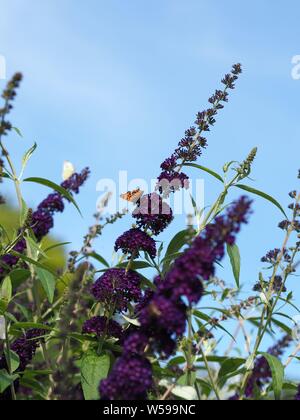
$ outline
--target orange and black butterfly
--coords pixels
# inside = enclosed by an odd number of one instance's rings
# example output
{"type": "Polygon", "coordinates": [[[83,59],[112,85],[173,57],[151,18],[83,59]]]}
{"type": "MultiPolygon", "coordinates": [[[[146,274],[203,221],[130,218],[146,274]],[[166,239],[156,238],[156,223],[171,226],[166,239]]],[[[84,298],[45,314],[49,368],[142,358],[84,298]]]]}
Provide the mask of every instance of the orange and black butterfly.
{"type": "Polygon", "coordinates": [[[137,203],[140,199],[142,196],[144,192],[142,191],[139,188],[132,191],[128,191],[127,193],[121,195],[120,197],[125,200],[132,203],[137,203]]]}

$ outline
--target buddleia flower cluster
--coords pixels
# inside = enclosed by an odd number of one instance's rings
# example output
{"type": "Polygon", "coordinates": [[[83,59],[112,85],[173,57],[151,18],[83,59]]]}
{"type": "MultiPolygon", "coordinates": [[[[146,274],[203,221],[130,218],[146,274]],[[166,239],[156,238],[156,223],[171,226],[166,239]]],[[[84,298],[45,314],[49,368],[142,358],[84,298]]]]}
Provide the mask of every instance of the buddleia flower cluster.
{"type": "Polygon", "coordinates": [[[184,299],[185,297],[190,305],[198,303],[202,296],[203,290],[202,280],[208,280],[215,273],[215,264],[223,258],[225,244],[233,244],[242,224],[247,223],[251,202],[244,196],[228,209],[226,215],[217,217],[214,223],[210,224],[193,242],[191,246],[175,261],[174,265],[164,278],[156,279],[157,290],[151,295],[140,310],[138,317],[141,327],[124,341],[123,355],[117,362],[108,378],[102,381],[100,385],[100,394],[102,398],[111,400],[120,399],[136,399],[145,398],[152,385],[151,377],[152,373],[151,365],[144,350],[150,351],[163,357],[168,357],[174,353],[177,341],[184,333],[186,329],[187,313],[188,308],[184,299]],[[128,366],[137,366],[138,375],[132,373],[128,366]],[[126,377],[126,386],[123,385],[126,377]]]}
{"type": "MultiPolygon", "coordinates": [[[[19,360],[19,366],[16,372],[22,374],[33,359],[35,355],[36,351],[40,345],[46,332],[45,330],[34,328],[36,329],[30,329],[20,337],[18,338],[11,344],[10,349],[13,352],[18,356],[19,360]]],[[[0,369],[7,369],[7,363],[5,355],[0,357],[0,369]]],[[[10,391],[9,389],[4,393],[0,394],[0,400],[11,399],[10,391]]],[[[15,384],[18,385],[18,382],[15,384]]]]}
{"type": "MultiPolygon", "coordinates": [[[[36,211],[31,214],[30,226],[38,242],[40,242],[50,231],[54,225],[54,213],[63,212],[65,207],[64,202],[67,199],[57,192],[53,192],[46,197],[38,206],[36,211]]],[[[82,172],[73,174],[68,180],[64,182],[60,185],[68,191],[68,192],[77,194],[80,188],[86,181],[90,172],[88,168],[85,168],[82,172]]],[[[11,254],[7,254],[0,258],[1,263],[0,268],[0,276],[4,274],[8,269],[13,267],[19,262],[19,258],[11,254]]],[[[26,241],[22,239],[13,247],[15,252],[22,253],[26,250],[26,241]]]]}

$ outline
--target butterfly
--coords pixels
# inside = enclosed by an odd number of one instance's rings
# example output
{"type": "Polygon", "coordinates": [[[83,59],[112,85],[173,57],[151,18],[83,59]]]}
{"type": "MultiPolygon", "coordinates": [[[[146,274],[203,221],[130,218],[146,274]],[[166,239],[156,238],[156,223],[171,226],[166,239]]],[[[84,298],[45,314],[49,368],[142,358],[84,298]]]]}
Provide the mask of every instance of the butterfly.
{"type": "Polygon", "coordinates": [[[75,172],[75,168],[73,164],[72,163],[68,161],[64,161],[63,168],[62,177],[63,181],[65,181],[69,179],[75,172]]]}
{"type": "Polygon", "coordinates": [[[132,203],[136,203],[142,196],[144,192],[138,188],[132,191],[128,191],[127,193],[121,195],[120,197],[125,200],[132,203]]]}

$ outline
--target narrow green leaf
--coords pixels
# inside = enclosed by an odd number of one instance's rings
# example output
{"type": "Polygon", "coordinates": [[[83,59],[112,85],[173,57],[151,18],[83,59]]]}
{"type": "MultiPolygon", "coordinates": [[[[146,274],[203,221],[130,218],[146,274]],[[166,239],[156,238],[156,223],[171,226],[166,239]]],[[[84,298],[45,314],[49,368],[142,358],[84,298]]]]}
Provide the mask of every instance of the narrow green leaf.
{"type": "Polygon", "coordinates": [[[16,127],[13,127],[13,130],[17,133],[19,137],[23,138],[23,137],[22,133],[20,129],[16,127]]]}
{"type": "Polygon", "coordinates": [[[109,355],[103,355],[99,356],[96,352],[90,351],[84,355],[81,362],[81,383],[85,399],[86,400],[99,400],[100,396],[98,390],[100,381],[106,378],[108,374],[110,366],[110,359],[109,355]]]}
{"type": "Polygon", "coordinates": [[[1,286],[1,290],[0,294],[2,299],[9,303],[12,297],[12,285],[11,280],[9,276],[7,276],[3,281],[2,285],[1,286]]]}
{"type": "MultiPolygon", "coordinates": [[[[151,264],[145,261],[133,261],[130,265],[131,270],[138,270],[148,268],[153,268],[151,264]]],[[[127,267],[128,263],[129,262],[125,262],[118,265],[118,267],[125,268],[127,267]]]]}
{"type": "Polygon", "coordinates": [[[133,325],[137,327],[140,327],[141,325],[139,321],[137,320],[139,319],[135,319],[125,316],[123,313],[122,316],[128,323],[133,325]]]}
{"type": "Polygon", "coordinates": [[[48,271],[54,275],[55,277],[56,275],[56,273],[41,263],[30,258],[25,255],[12,250],[10,253],[13,255],[14,255],[28,263],[40,268],[44,270],[48,271]]]}
{"type": "Polygon", "coordinates": [[[281,362],[277,357],[273,356],[268,353],[261,353],[262,355],[267,361],[271,370],[272,376],[272,381],[275,398],[276,400],[280,400],[281,398],[281,394],[283,386],[285,373],[284,371],[284,367],[281,362]]]}
{"type": "Polygon", "coordinates": [[[176,255],[180,250],[187,242],[186,237],[187,239],[188,230],[186,229],[177,233],[172,239],[169,244],[165,255],[162,261],[162,262],[164,266],[164,272],[167,268],[167,264],[169,264],[172,260],[174,255],[176,255]]]}
{"type": "Polygon", "coordinates": [[[110,266],[106,260],[100,255],[95,252],[91,252],[93,253],[88,254],[88,258],[89,257],[93,258],[105,266],[109,268],[110,266]]]}
{"type": "Polygon", "coordinates": [[[248,186],[247,185],[237,184],[236,187],[246,191],[248,192],[259,196],[274,204],[283,214],[286,218],[287,216],[283,208],[278,201],[271,196],[263,192],[248,186]]]}
{"type": "Polygon", "coordinates": [[[47,179],[36,177],[32,177],[25,179],[24,182],[31,182],[43,185],[48,187],[54,190],[59,193],[68,200],[75,206],[78,211],[80,215],[82,215],[80,210],[76,202],[73,197],[66,189],[55,183],[47,179]]]}
{"type": "Polygon", "coordinates": [[[71,242],[61,242],[63,243],[58,243],[50,246],[43,250],[43,251],[45,254],[50,251],[57,248],[65,246],[71,244],[71,242]]]}
{"type": "Polygon", "coordinates": [[[209,174],[217,179],[221,182],[223,183],[224,182],[222,176],[217,173],[214,171],[208,168],[197,164],[191,163],[187,164],[184,165],[184,166],[197,168],[198,169],[203,171],[209,174]]]}
{"type": "Polygon", "coordinates": [[[240,288],[240,271],[241,261],[240,254],[238,246],[235,243],[233,246],[229,245],[227,245],[227,252],[229,256],[235,281],[238,289],[240,288]]]}
{"type": "Polygon", "coordinates": [[[15,322],[17,323],[13,324],[13,328],[16,329],[22,330],[23,328],[24,330],[31,329],[40,329],[48,331],[52,331],[54,329],[47,325],[41,323],[27,322],[15,322]]]}
{"type": "Polygon", "coordinates": [[[22,176],[26,167],[27,164],[37,147],[37,145],[35,142],[34,144],[24,155],[22,159],[22,166],[21,173],[19,178],[22,178],[22,176]]]}
{"type": "Polygon", "coordinates": [[[40,268],[36,267],[35,271],[40,281],[48,299],[51,304],[53,303],[55,290],[56,282],[56,278],[50,272],[40,268]]]}

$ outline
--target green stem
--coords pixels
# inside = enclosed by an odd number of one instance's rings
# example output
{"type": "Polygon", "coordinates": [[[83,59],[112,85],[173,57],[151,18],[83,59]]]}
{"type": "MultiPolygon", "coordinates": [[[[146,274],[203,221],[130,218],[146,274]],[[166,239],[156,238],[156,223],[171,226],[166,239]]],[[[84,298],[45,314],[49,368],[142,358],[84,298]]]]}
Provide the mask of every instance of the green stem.
{"type": "MultiPolygon", "coordinates": [[[[5,334],[6,352],[6,356],[8,368],[9,375],[12,375],[12,366],[11,359],[10,346],[8,330],[8,323],[6,317],[5,318],[5,334]]],[[[15,391],[14,384],[13,382],[10,386],[12,398],[12,400],[17,400],[16,394],[15,391]]]]}
{"type": "Polygon", "coordinates": [[[192,309],[190,305],[188,312],[188,342],[187,361],[187,384],[188,386],[192,386],[192,381],[193,361],[192,349],[193,341],[192,320],[192,309]]]}
{"type": "MultiPolygon", "coordinates": [[[[283,291],[286,281],[291,271],[295,257],[297,253],[297,250],[295,250],[292,256],[291,260],[288,265],[284,272],[284,278],[282,283],[281,288],[276,297],[270,308],[269,309],[269,304],[272,296],[273,290],[274,281],[281,263],[287,245],[291,235],[294,230],[293,224],[295,220],[296,214],[295,212],[291,225],[287,231],[281,251],[274,266],[272,275],[269,286],[267,297],[267,301],[262,312],[260,325],[259,328],[254,348],[249,360],[254,362],[264,337],[272,320],[273,313],[277,306],[279,300],[283,291]],[[264,324],[265,316],[268,314],[266,322],[264,324]]],[[[241,399],[244,399],[245,390],[252,371],[248,370],[245,374],[242,384],[241,389],[241,399]]],[[[295,203],[298,204],[300,200],[300,193],[295,203]]]]}
{"type": "Polygon", "coordinates": [[[218,389],[216,385],[214,380],[213,375],[209,366],[209,364],[204,351],[203,350],[202,346],[201,345],[200,350],[201,354],[203,358],[204,363],[209,377],[211,386],[216,396],[217,400],[221,400],[218,389]]]}

